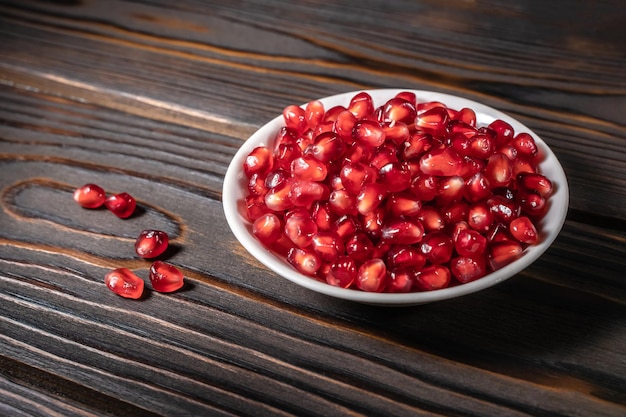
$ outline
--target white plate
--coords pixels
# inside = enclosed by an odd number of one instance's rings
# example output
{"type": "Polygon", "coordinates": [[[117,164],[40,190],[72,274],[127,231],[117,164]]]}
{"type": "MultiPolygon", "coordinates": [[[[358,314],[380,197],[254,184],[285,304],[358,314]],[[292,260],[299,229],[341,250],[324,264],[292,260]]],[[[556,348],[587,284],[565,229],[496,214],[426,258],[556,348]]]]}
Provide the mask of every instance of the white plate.
{"type": "MultiPolygon", "coordinates": [[[[527,247],[521,257],[508,265],[477,280],[465,284],[428,292],[396,293],[372,293],[332,286],[301,274],[291,267],[284,259],[268,251],[251,233],[251,224],[241,217],[238,211],[238,202],[244,198],[247,192],[246,179],[242,167],[246,156],[256,147],[262,145],[270,145],[276,133],[285,123],[280,115],[256,131],[240,148],[229,165],[224,181],[222,200],[227,221],[236,238],[259,261],[274,272],[294,283],[317,292],[342,299],[368,304],[386,306],[404,306],[421,304],[448,299],[472,293],[490,287],[515,275],[527,267],[544,253],[557,237],[564,223],[568,209],[569,199],[567,179],[560,163],[546,143],[527,127],[513,118],[497,110],[474,101],[450,95],[420,90],[384,89],[382,90],[364,90],[372,96],[375,106],[381,105],[401,91],[410,91],[416,94],[418,102],[438,101],[453,109],[470,108],[476,112],[478,126],[487,125],[497,119],[505,120],[513,127],[516,133],[526,132],[532,135],[544,158],[539,164],[541,172],[553,182],[554,192],[549,201],[549,209],[539,226],[542,236],[541,243],[527,247]]],[[[339,105],[347,106],[350,100],[359,90],[320,99],[326,109],[339,105]]]]}

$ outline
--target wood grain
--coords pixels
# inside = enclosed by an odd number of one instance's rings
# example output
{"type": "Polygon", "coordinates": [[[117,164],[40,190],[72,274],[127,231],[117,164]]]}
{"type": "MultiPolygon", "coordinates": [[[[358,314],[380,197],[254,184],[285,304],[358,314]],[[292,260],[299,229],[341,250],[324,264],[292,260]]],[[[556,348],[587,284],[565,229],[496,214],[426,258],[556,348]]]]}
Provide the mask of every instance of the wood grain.
{"type": "Polygon", "coordinates": [[[357,13],[354,3],[241,1],[235,2],[0,1],[0,382],[0,415],[23,416],[202,416],[206,415],[523,416],[622,416],[626,411],[626,282],[626,189],[624,40],[622,3],[616,1],[567,3],[495,2],[489,9],[479,2],[359,2],[357,13]],[[490,289],[452,301],[413,308],[386,309],[337,301],[294,286],[270,272],[244,251],[226,225],[220,200],[223,175],[232,157],[246,136],[289,104],[352,89],[397,86],[437,90],[476,99],[513,114],[545,138],[565,166],[572,191],[570,215],[560,236],[544,256],[517,277],[490,289]],[[186,274],[186,287],[173,295],[150,291],[139,301],[124,300],[107,291],[101,279],[108,270],[125,265],[146,279],[149,262],[133,256],[134,237],[144,228],[164,229],[173,240],[167,258],[186,274]],[[141,209],[130,219],[120,220],[105,210],[85,210],[72,203],[73,188],[94,181],[111,192],[131,191],[141,209]]]}

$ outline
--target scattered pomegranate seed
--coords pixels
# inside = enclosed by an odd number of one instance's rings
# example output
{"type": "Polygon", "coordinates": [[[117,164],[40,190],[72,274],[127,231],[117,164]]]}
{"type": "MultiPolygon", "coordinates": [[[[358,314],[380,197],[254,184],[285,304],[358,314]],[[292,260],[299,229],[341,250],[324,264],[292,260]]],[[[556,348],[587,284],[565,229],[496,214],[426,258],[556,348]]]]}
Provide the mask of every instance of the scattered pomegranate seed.
{"type": "Polygon", "coordinates": [[[107,197],[104,203],[105,207],[113,213],[118,217],[124,219],[130,217],[134,213],[136,206],[136,201],[134,197],[127,193],[123,192],[118,194],[107,197]]]}
{"type": "Polygon", "coordinates": [[[366,91],[353,96],[348,105],[325,109],[321,101],[313,101],[302,107],[288,105],[283,112],[285,123],[269,146],[255,148],[244,162],[248,194],[242,202],[240,211],[252,224],[253,234],[269,249],[282,256],[299,272],[335,286],[373,292],[433,291],[449,286],[452,279],[461,284],[476,280],[518,258],[526,247],[540,241],[536,223],[546,212],[553,185],[538,169],[539,151],[532,135],[516,131],[505,121],[495,120],[487,126],[479,126],[475,112],[470,108],[452,109],[439,102],[418,103],[414,93],[406,91],[398,94],[377,108],[366,91]]]}
{"type": "Polygon", "coordinates": [[[135,246],[135,251],[141,258],[154,258],[164,253],[168,247],[169,241],[168,235],[165,232],[157,230],[143,230],[136,239],[135,246]]]}
{"type": "Polygon", "coordinates": [[[74,191],[73,198],[78,204],[84,208],[92,209],[97,208],[101,206],[105,203],[106,197],[105,191],[98,185],[89,183],[82,186],[78,188],[74,191]]]}
{"type": "Polygon", "coordinates": [[[179,269],[172,265],[161,261],[155,261],[151,266],[149,272],[149,276],[153,289],[158,292],[167,293],[173,292],[183,287],[184,283],[184,278],[182,273],[179,269]]]}
{"type": "Polygon", "coordinates": [[[105,276],[104,281],[107,287],[116,294],[125,298],[138,299],[142,296],[144,288],[144,281],[130,270],[126,268],[119,268],[109,272],[105,276]]]}

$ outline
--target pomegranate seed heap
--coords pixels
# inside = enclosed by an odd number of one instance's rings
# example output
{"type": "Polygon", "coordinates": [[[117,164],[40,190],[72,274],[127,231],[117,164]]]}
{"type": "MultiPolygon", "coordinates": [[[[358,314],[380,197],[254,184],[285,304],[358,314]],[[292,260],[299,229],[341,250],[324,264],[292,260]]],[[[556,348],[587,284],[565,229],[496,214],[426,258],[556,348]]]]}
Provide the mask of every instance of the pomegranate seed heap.
{"type": "Polygon", "coordinates": [[[325,109],[321,101],[313,101],[304,107],[288,106],[283,113],[285,123],[270,145],[257,147],[246,158],[243,167],[248,183],[242,214],[252,225],[252,232],[263,245],[284,257],[297,271],[335,286],[373,292],[431,291],[475,280],[517,259],[526,246],[539,242],[540,236],[535,225],[547,210],[546,200],[552,192],[552,182],[538,171],[539,153],[533,137],[527,133],[518,133],[504,120],[495,120],[487,126],[478,126],[475,112],[467,108],[453,110],[438,102],[418,103],[413,92],[401,92],[377,108],[368,92],[360,92],[347,105],[325,109]]]}

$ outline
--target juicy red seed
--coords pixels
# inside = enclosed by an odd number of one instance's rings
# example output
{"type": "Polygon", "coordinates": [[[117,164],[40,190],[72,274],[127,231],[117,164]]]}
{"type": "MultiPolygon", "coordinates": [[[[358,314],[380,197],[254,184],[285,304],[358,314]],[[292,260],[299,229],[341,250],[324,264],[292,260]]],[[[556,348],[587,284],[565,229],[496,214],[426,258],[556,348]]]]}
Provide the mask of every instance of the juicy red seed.
{"type": "Polygon", "coordinates": [[[534,225],[530,219],[526,216],[522,216],[510,222],[509,229],[514,238],[523,243],[530,244],[535,244],[538,240],[538,234],[536,229],[534,225]]]}
{"type": "Polygon", "coordinates": [[[142,296],[144,288],[144,281],[130,270],[126,268],[119,268],[109,272],[105,276],[104,281],[107,287],[116,294],[125,298],[138,299],[142,296]]]}
{"type": "Polygon", "coordinates": [[[294,159],[291,166],[291,172],[294,178],[312,181],[323,181],[326,177],[328,173],[327,165],[310,155],[306,155],[301,157],[294,159]]]}
{"type": "Polygon", "coordinates": [[[151,266],[149,272],[149,276],[153,289],[156,291],[164,293],[170,293],[178,290],[184,286],[184,277],[181,271],[173,265],[160,261],[155,261],[151,266]]]}
{"type": "Polygon", "coordinates": [[[459,155],[464,157],[470,155],[471,145],[471,140],[462,133],[454,133],[449,140],[449,146],[459,155]]]}
{"type": "Polygon", "coordinates": [[[534,139],[531,135],[525,132],[522,132],[515,136],[512,144],[517,150],[519,154],[531,159],[536,157],[538,154],[538,148],[534,139]]]}
{"type": "Polygon", "coordinates": [[[307,129],[308,125],[305,110],[298,106],[294,105],[288,105],[283,111],[283,116],[286,126],[294,130],[299,134],[303,133],[307,129]]]}
{"type": "Polygon", "coordinates": [[[476,126],[476,115],[474,111],[472,109],[468,108],[462,108],[457,114],[454,118],[455,120],[459,120],[471,126],[476,126]]]}
{"type": "Polygon", "coordinates": [[[329,272],[326,276],[327,283],[331,285],[343,288],[348,288],[353,284],[357,276],[357,269],[355,261],[350,256],[342,256],[339,257],[331,263],[329,272]]]}
{"type": "Polygon", "coordinates": [[[327,262],[332,262],[345,253],[345,246],[340,236],[336,232],[328,231],[320,231],[313,237],[311,247],[314,252],[318,254],[322,261],[327,262]]]}
{"type": "Polygon", "coordinates": [[[510,182],[512,175],[512,167],[511,162],[508,157],[501,153],[497,153],[489,157],[485,170],[485,175],[492,187],[506,186],[510,182]]]}
{"type": "Polygon", "coordinates": [[[345,110],[337,115],[337,119],[335,120],[334,125],[333,131],[341,138],[346,141],[351,141],[353,129],[357,121],[357,119],[349,110],[345,110]]]}
{"type": "Polygon", "coordinates": [[[487,200],[487,205],[489,206],[490,210],[494,216],[494,220],[505,224],[509,224],[515,218],[519,217],[520,213],[520,206],[516,202],[505,197],[500,195],[494,195],[487,200]]]}
{"type": "Polygon", "coordinates": [[[322,265],[322,261],[316,253],[309,249],[305,249],[294,247],[289,250],[287,256],[287,260],[293,267],[304,275],[313,276],[315,275],[322,265]]]}
{"type": "Polygon", "coordinates": [[[489,230],[494,221],[494,217],[486,203],[476,203],[470,206],[468,216],[468,223],[471,228],[478,231],[485,232],[489,230]]]}
{"type": "Polygon", "coordinates": [[[315,100],[308,103],[305,107],[305,119],[310,130],[311,129],[315,129],[323,120],[325,111],[324,106],[322,102],[318,100],[315,100]]]}
{"type": "Polygon", "coordinates": [[[458,201],[442,209],[441,214],[444,220],[447,225],[453,225],[459,222],[467,220],[469,210],[469,206],[467,202],[463,201],[458,201]]]}
{"type": "Polygon", "coordinates": [[[356,283],[357,287],[363,291],[372,292],[382,292],[387,284],[387,272],[385,263],[380,258],[375,258],[367,261],[360,266],[358,270],[356,283]]]}
{"type": "Polygon", "coordinates": [[[383,108],[382,116],[383,118],[382,123],[399,122],[410,125],[414,123],[417,113],[415,105],[402,98],[394,97],[386,102],[383,108]]]}
{"type": "Polygon", "coordinates": [[[440,179],[438,183],[437,203],[442,206],[445,206],[461,200],[464,196],[465,180],[460,176],[448,176],[440,179]]]}
{"type": "Polygon", "coordinates": [[[418,174],[412,179],[410,187],[411,192],[415,195],[415,197],[421,201],[426,202],[433,200],[436,196],[438,192],[438,182],[437,177],[431,175],[423,174],[418,174]]]}
{"type": "Polygon", "coordinates": [[[465,198],[470,202],[477,202],[482,200],[486,198],[492,194],[491,186],[488,180],[483,172],[478,172],[466,181],[465,193],[465,198]]]}
{"type": "Polygon", "coordinates": [[[483,255],[487,247],[487,239],[477,231],[467,229],[469,230],[460,230],[455,239],[454,246],[457,253],[463,257],[476,258],[483,255]]]}
{"type": "Polygon", "coordinates": [[[420,162],[420,167],[422,172],[429,175],[444,176],[452,176],[460,174],[463,163],[462,158],[450,148],[441,148],[439,149],[431,150],[421,157],[420,162]]]}
{"type": "Polygon", "coordinates": [[[379,123],[366,119],[361,119],[356,122],[353,131],[353,138],[365,145],[372,147],[377,147],[382,145],[385,140],[385,135],[384,130],[379,123]]]}
{"type": "Polygon", "coordinates": [[[488,125],[488,128],[492,130],[496,133],[496,142],[497,148],[508,143],[513,139],[514,130],[510,124],[502,120],[498,119],[488,125]]]}
{"type": "Polygon", "coordinates": [[[370,167],[362,163],[345,163],[340,170],[340,176],[342,184],[350,193],[357,195],[364,185],[375,182],[377,178],[376,172],[370,167]]]}
{"type": "Polygon", "coordinates": [[[420,242],[424,235],[424,228],[419,221],[411,221],[399,219],[400,220],[393,220],[385,224],[384,225],[381,230],[381,238],[385,241],[394,244],[412,244],[420,242]]]}
{"type": "Polygon", "coordinates": [[[265,184],[265,178],[259,173],[254,173],[250,178],[248,182],[248,190],[251,195],[263,196],[268,192],[268,188],[265,184]]]}
{"type": "Polygon", "coordinates": [[[364,92],[360,92],[355,95],[350,101],[348,109],[357,119],[362,119],[367,117],[374,112],[374,106],[372,97],[368,93],[364,92]]]}
{"type": "Polygon", "coordinates": [[[388,192],[397,192],[405,190],[410,186],[411,180],[411,173],[409,170],[407,165],[396,162],[387,164],[380,169],[379,176],[381,183],[385,185],[388,192]]]}
{"type": "Polygon", "coordinates": [[[522,255],[522,247],[519,242],[510,240],[500,241],[492,242],[490,248],[490,253],[489,262],[492,269],[496,270],[510,263],[522,255]]]}
{"type": "Polygon", "coordinates": [[[378,183],[374,183],[370,184],[366,184],[361,190],[360,193],[356,196],[357,209],[360,214],[365,215],[371,212],[378,207],[387,195],[387,189],[384,184],[378,183]]]}
{"type": "Polygon", "coordinates": [[[273,164],[273,156],[271,150],[264,146],[261,146],[254,149],[249,153],[244,162],[243,168],[245,173],[248,178],[253,174],[258,173],[266,173],[272,168],[273,164]]]}
{"type": "Polygon", "coordinates": [[[427,206],[423,206],[418,215],[417,218],[422,224],[426,232],[429,232],[442,230],[445,226],[445,221],[442,215],[438,210],[433,207],[427,206]]]}
{"type": "Polygon", "coordinates": [[[108,196],[104,203],[105,207],[118,217],[124,219],[130,217],[134,213],[136,206],[136,201],[134,197],[127,193],[124,192],[119,194],[108,196]]]}
{"type": "Polygon", "coordinates": [[[334,225],[334,230],[341,238],[345,238],[355,233],[360,229],[359,222],[353,216],[349,215],[344,215],[337,219],[334,225]]]}
{"type": "Polygon", "coordinates": [[[518,158],[512,161],[513,165],[513,176],[516,177],[522,173],[537,173],[537,169],[534,163],[526,159],[518,158]]]}
{"type": "Polygon", "coordinates": [[[388,250],[386,259],[388,264],[389,265],[394,268],[402,268],[411,267],[412,269],[419,270],[426,264],[426,256],[416,247],[412,245],[394,245],[388,250]]]}
{"type": "Polygon", "coordinates": [[[420,250],[425,255],[426,260],[433,264],[444,264],[450,260],[454,247],[452,240],[443,232],[433,232],[425,235],[422,240],[420,246],[420,250]]]}
{"type": "Polygon", "coordinates": [[[394,217],[406,216],[410,217],[415,216],[419,213],[422,207],[422,202],[409,191],[403,191],[403,192],[391,194],[387,199],[386,208],[394,217]]]}
{"type": "Polygon", "coordinates": [[[374,150],[371,156],[369,163],[371,167],[379,171],[386,165],[398,162],[397,152],[393,144],[386,142],[386,143],[374,150]]]}
{"type": "Polygon", "coordinates": [[[469,155],[476,158],[482,159],[486,159],[494,153],[496,148],[495,144],[495,140],[489,136],[484,134],[477,134],[471,138],[470,143],[469,155]]]}
{"type": "Polygon", "coordinates": [[[370,238],[363,232],[356,232],[347,238],[345,242],[345,248],[346,254],[360,264],[371,258],[371,254],[374,248],[374,245],[370,238]]]}
{"type": "Polygon", "coordinates": [[[460,134],[468,139],[470,139],[474,136],[478,134],[478,130],[476,129],[475,125],[471,125],[463,121],[457,119],[453,119],[448,122],[446,129],[447,134],[451,136],[455,136],[460,134]]]}
{"type": "Polygon", "coordinates": [[[286,210],[291,208],[294,206],[293,201],[289,198],[289,194],[291,190],[291,180],[286,180],[277,186],[270,189],[264,198],[264,202],[267,207],[271,210],[278,212],[286,210]]]}
{"type": "Polygon", "coordinates": [[[385,135],[386,140],[390,140],[397,145],[403,145],[405,141],[409,140],[410,134],[410,130],[407,124],[399,122],[391,122],[383,124],[383,128],[385,135]]]}
{"type": "Polygon", "coordinates": [[[169,243],[169,238],[166,232],[155,230],[142,230],[140,233],[135,242],[135,251],[141,258],[154,258],[164,253],[168,247],[169,243]]]}
{"type": "Polygon", "coordinates": [[[97,185],[89,183],[82,186],[78,188],[74,191],[73,198],[78,204],[84,208],[92,209],[97,208],[103,205],[106,199],[106,195],[104,189],[97,185]]]}
{"type": "Polygon", "coordinates": [[[445,288],[449,285],[451,277],[450,275],[450,271],[446,266],[440,265],[432,265],[424,268],[415,274],[414,287],[421,291],[430,291],[445,288]]]}
{"type": "Polygon", "coordinates": [[[422,112],[418,112],[415,123],[418,128],[424,132],[437,136],[444,131],[448,122],[448,114],[445,107],[434,107],[430,109],[422,112]]]}
{"type": "Polygon", "coordinates": [[[318,230],[330,230],[337,219],[336,214],[331,211],[329,204],[325,201],[319,201],[313,204],[311,217],[316,223],[318,227],[318,230]]]}
{"type": "Polygon", "coordinates": [[[282,222],[276,214],[272,213],[265,213],[256,219],[253,224],[252,229],[253,233],[261,243],[267,246],[270,246],[282,235],[283,231],[282,222]]]}
{"type": "Polygon", "coordinates": [[[306,216],[293,215],[286,218],[284,228],[284,234],[296,245],[301,248],[305,248],[311,245],[313,238],[318,231],[317,226],[308,213],[306,216]]]}
{"type": "Polygon", "coordinates": [[[266,205],[263,197],[250,195],[245,198],[244,203],[245,207],[241,209],[243,210],[244,216],[248,221],[252,222],[262,215],[270,211],[270,210],[266,205]]]}
{"type": "Polygon", "coordinates": [[[393,293],[405,293],[409,292],[413,289],[414,283],[415,271],[410,268],[405,269],[397,269],[389,271],[388,276],[388,280],[387,285],[385,291],[393,293]]]}
{"type": "Polygon", "coordinates": [[[517,196],[517,200],[519,203],[522,211],[528,215],[536,217],[540,217],[544,214],[547,209],[546,199],[538,192],[530,191],[531,192],[524,191],[520,191],[517,196]]]}
{"type": "Polygon", "coordinates": [[[403,99],[407,101],[415,106],[417,98],[415,93],[408,91],[400,91],[402,92],[397,93],[395,97],[403,99]]]}
{"type": "Polygon", "coordinates": [[[484,257],[474,258],[461,256],[452,259],[450,263],[450,269],[455,278],[462,283],[470,282],[482,277],[487,273],[486,263],[485,262],[484,257]]]}
{"type": "Polygon", "coordinates": [[[434,141],[432,135],[426,133],[418,132],[411,135],[409,139],[404,143],[404,147],[402,149],[402,153],[403,157],[407,160],[413,158],[420,157],[431,149],[434,141]]]}
{"type": "Polygon", "coordinates": [[[373,238],[377,239],[381,237],[382,232],[382,228],[386,217],[386,213],[383,207],[379,207],[374,210],[362,216],[362,229],[367,233],[373,238]]]}
{"type": "Polygon", "coordinates": [[[317,182],[309,181],[297,181],[292,182],[289,192],[289,197],[295,206],[304,207],[309,207],[316,201],[321,200],[325,195],[328,196],[330,192],[326,186],[317,182]]]}
{"type": "Polygon", "coordinates": [[[340,216],[348,214],[357,214],[358,212],[356,208],[356,197],[352,194],[346,190],[342,189],[332,191],[329,197],[329,205],[331,210],[336,214],[340,216]]]}
{"type": "Polygon", "coordinates": [[[327,163],[338,159],[343,155],[344,149],[344,143],[335,132],[326,132],[317,136],[313,145],[308,148],[307,152],[314,156],[318,160],[327,163]]]}
{"type": "Polygon", "coordinates": [[[550,180],[544,176],[540,174],[526,173],[522,173],[517,176],[516,180],[519,187],[527,191],[533,191],[538,192],[541,196],[545,197],[549,196],[552,192],[553,188],[552,184],[550,180]]]}

